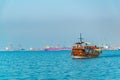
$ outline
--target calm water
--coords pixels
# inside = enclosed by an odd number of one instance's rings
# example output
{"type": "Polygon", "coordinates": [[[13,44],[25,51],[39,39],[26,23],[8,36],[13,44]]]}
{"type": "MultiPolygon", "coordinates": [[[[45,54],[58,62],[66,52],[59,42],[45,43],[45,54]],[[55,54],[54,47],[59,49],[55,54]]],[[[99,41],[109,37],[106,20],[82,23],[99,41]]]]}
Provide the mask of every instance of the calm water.
{"type": "Polygon", "coordinates": [[[50,51],[52,52],[44,51],[39,51],[37,52],[0,52],[0,80],[120,80],[120,51],[103,51],[103,55],[102,53],[98,58],[86,59],[71,59],[70,56],[69,57],[71,51],[50,51]]]}

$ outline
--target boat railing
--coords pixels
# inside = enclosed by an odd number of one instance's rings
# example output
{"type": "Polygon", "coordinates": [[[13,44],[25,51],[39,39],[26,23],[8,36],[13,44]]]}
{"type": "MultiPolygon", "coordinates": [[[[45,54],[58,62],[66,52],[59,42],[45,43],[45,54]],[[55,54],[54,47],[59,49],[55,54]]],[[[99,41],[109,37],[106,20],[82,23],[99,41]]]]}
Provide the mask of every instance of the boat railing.
{"type": "Polygon", "coordinates": [[[84,49],[84,47],[82,46],[73,46],[73,49],[84,49]]]}

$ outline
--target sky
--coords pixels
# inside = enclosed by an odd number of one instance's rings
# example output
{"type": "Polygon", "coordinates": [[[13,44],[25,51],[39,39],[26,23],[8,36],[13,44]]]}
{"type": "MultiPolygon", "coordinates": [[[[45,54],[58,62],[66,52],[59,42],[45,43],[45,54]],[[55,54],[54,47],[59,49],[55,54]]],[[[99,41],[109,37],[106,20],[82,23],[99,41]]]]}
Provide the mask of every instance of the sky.
{"type": "Polygon", "coordinates": [[[120,0],[0,0],[0,48],[4,48],[10,44],[14,44],[12,45],[16,47],[20,44],[25,48],[34,47],[38,47],[42,48],[48,45],[54,46],[58,45],[63,46],[70,46],[74,45],[75,42],[78,41],[79,34],[82,33],[82,35],[85,41],[89,41],[95,44],[107,44],[116,46],[120,45],[120,36],[119,38],[120,30],[120,0]]]}

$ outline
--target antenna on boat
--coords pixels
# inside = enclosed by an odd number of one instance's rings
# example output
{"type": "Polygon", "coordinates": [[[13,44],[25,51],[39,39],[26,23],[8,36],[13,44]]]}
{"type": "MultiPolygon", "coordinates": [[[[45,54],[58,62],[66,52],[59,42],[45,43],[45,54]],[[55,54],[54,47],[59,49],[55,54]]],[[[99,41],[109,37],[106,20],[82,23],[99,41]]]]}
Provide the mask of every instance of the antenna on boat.
{"type": "Polygon", "coordinates": [[[80,41],[80,45],[82,45],[83,41],[81,40],[83,40],[82,35],[80,32],[80,39],[79,37],[80,41]]]}
{"type": "Polygon", "coordinates": [[[80,32],[79,42],[75,43],[78,45],[83,46],[81,45],[85,42],[81,41],[83,40],[82,35],[80,32]]]}
{"type": "Polygon", "coordinates": [[[80,43],[82,43],[82,34],[80,32],[80,37],[79,40],[80,38],[80,43]]]}

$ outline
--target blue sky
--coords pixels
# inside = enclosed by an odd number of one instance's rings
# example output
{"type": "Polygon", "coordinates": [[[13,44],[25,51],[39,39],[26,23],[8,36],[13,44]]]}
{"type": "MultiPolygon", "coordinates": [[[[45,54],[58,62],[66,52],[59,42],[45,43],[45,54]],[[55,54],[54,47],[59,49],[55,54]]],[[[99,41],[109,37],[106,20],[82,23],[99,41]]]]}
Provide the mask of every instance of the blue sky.
{"type": "Polygon", "coordinates": [[[120,45],[120,36],[119,38],[120,31],[119,33],[120,25],[120,1],[118,0],[0,0],[0,38],[1,36],[0,43],[0,48],[4,48],[5,47],[9,44],[13,44],[15,46],[19,45],[17,44],[22,44],[22,46],[26,48],[31,47],[43,47],[47,45],[51,45],[53,46],[58,45],[65,46],[69,46],[73,45],[76,40],[77,42],[77,39],[79,35],[79,33],[82,33],[84,37],[84,40],[90,41],[96,44],[100,44],[102,43],[114,45],[120,45]]]}

